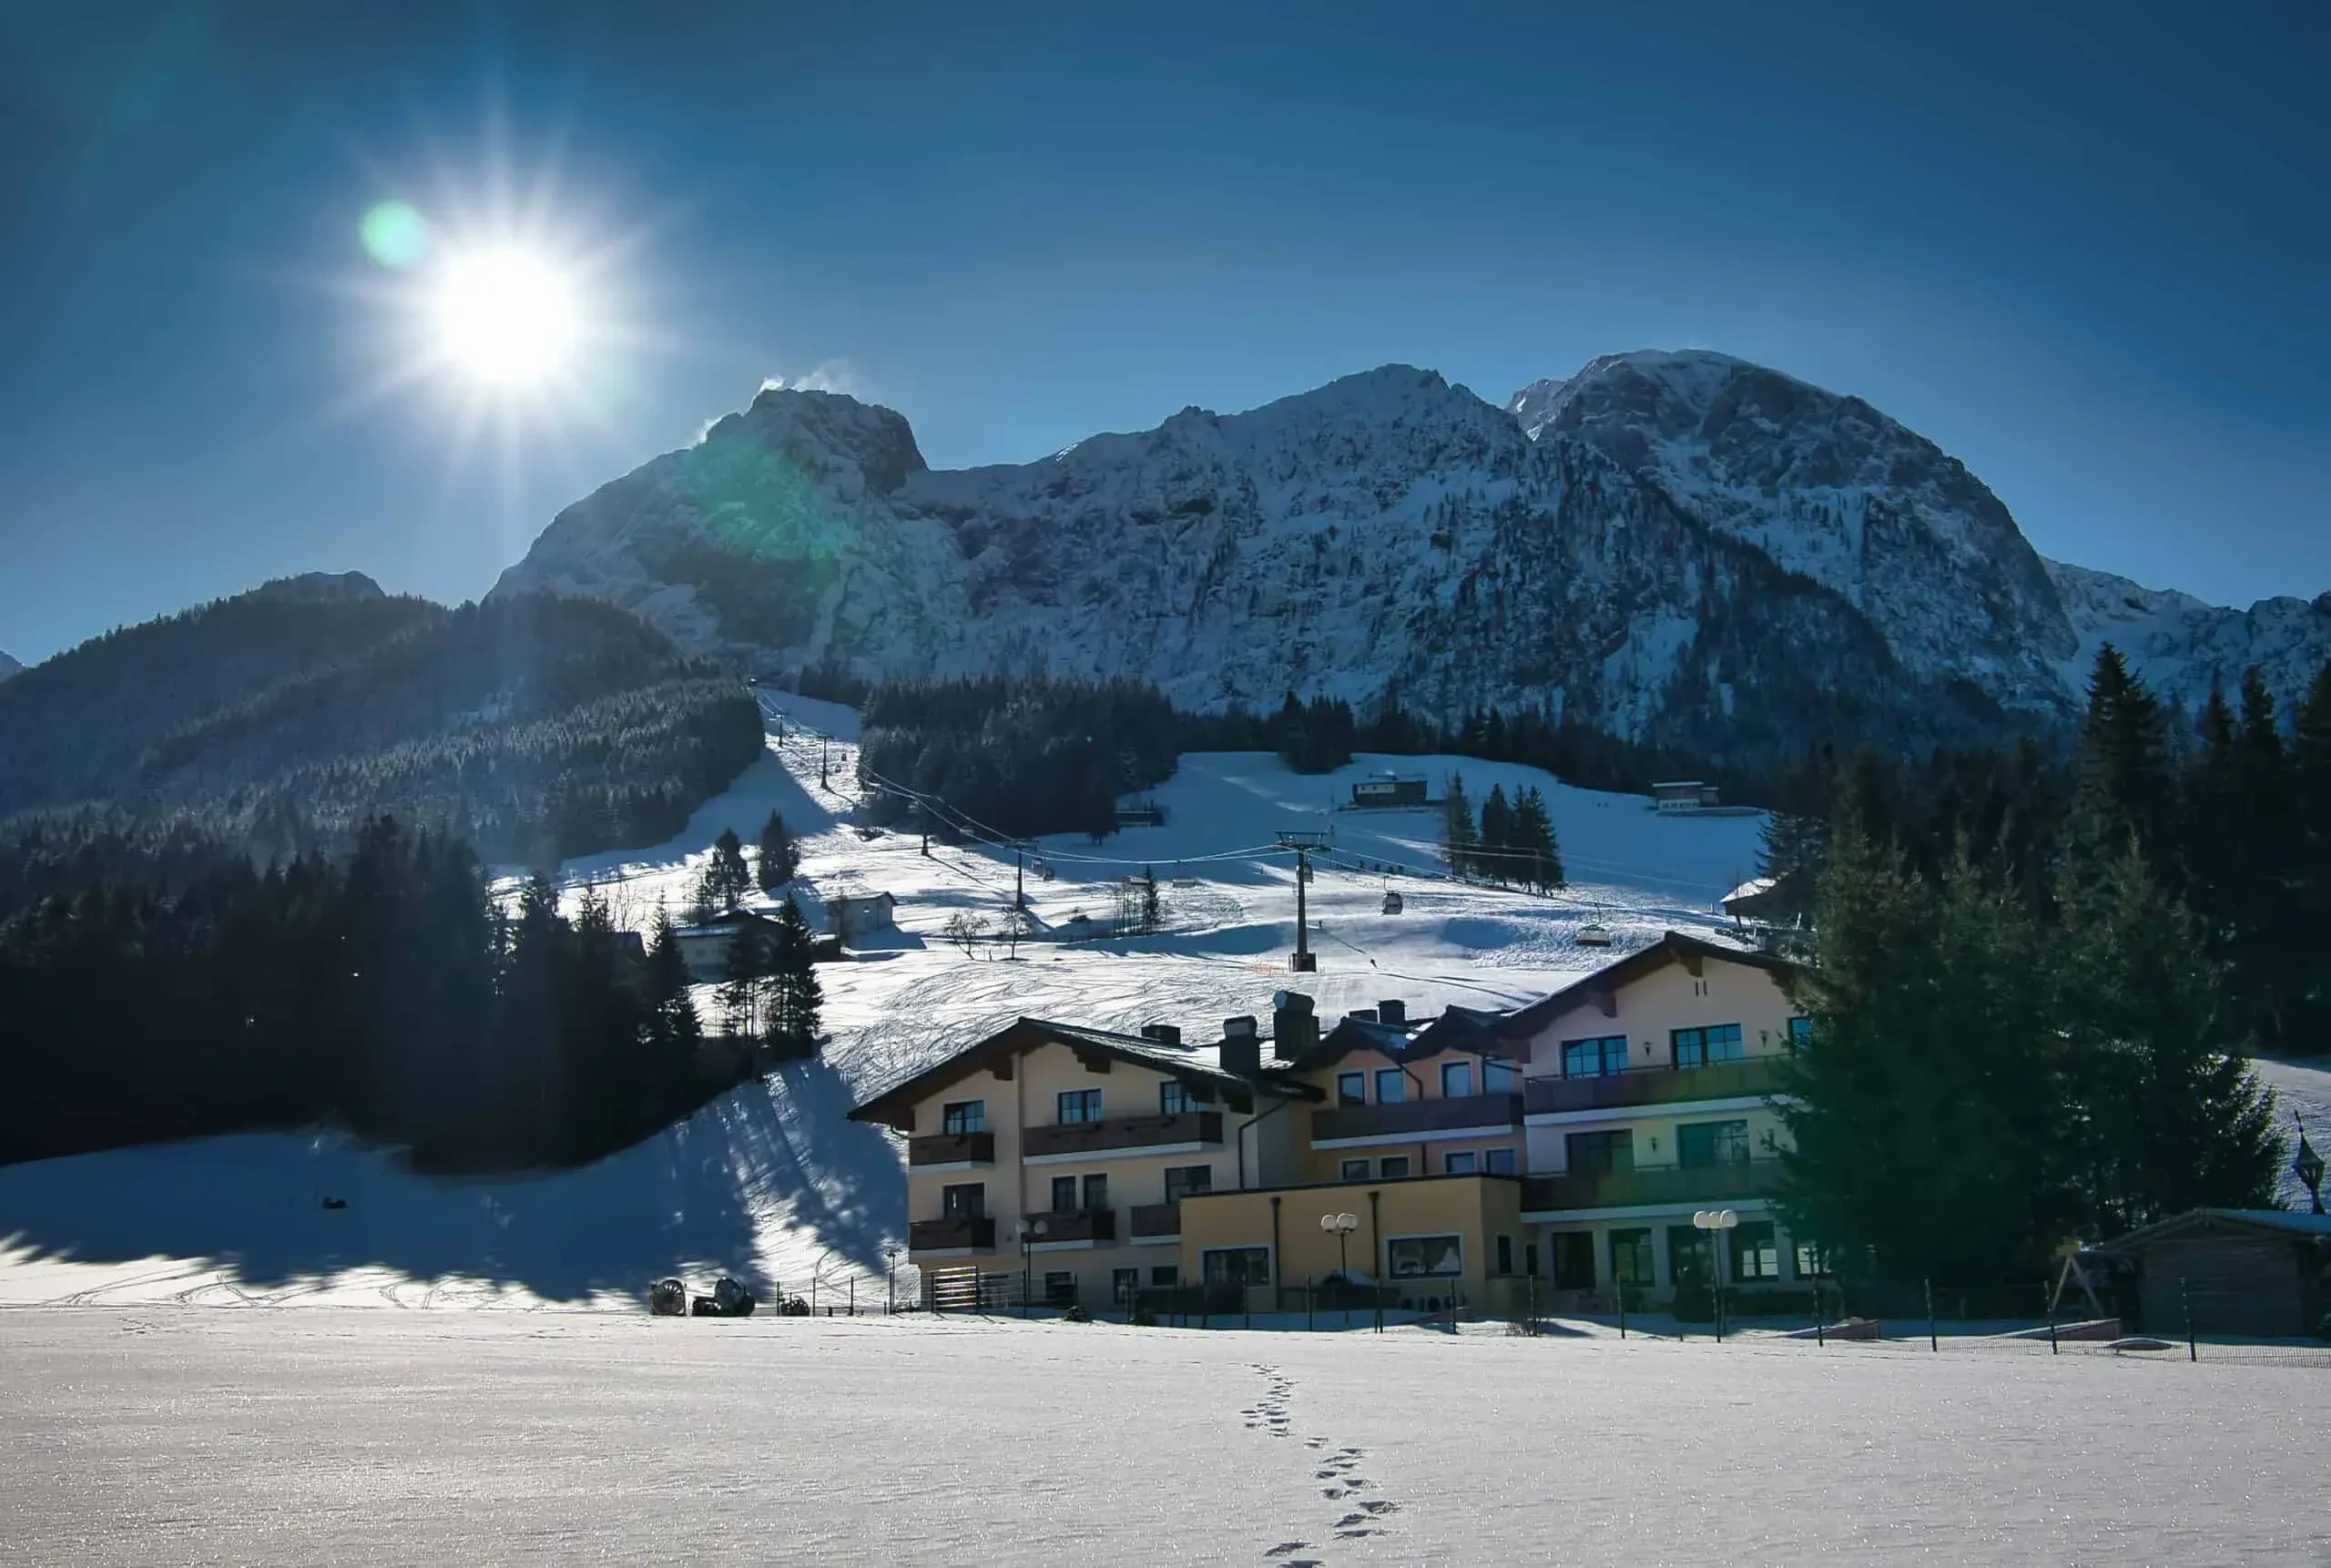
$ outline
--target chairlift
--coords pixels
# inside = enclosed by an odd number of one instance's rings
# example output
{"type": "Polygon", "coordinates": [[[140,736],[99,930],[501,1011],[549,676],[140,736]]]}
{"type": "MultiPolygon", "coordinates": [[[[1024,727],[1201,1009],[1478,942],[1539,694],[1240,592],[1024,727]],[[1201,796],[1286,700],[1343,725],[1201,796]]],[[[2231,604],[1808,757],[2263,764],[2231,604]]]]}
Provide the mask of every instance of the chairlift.
{"type": "Polygon", "coordinates": [[[1613,944],[1613,934],[1608,928],[1598,922],[1590,922],[1578,930],[1575,938],[1577,945],[1584,947],[1607,948],[1613,944]]]}
{"type": "Polygon", "coordinates": [[[1402,895],[1398,891],[1388,888],[1384,890],[1382,902],[1382,912],[1386,914],[1397,914],[1402,912],[1403,905],[1402,895]]]}

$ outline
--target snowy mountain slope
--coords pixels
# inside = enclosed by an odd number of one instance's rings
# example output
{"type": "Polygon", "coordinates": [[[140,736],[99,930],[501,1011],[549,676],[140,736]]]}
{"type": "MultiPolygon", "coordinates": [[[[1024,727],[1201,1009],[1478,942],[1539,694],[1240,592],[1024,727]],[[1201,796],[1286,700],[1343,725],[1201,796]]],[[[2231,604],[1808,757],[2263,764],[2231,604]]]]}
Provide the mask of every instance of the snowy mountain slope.
{"type": "Polygon", "coordinates": [[[2123,576],[2051,561],[2046,566],[2076,631],[2077,651],[2060,667],[2063,679],[2076,691],[2083,687],[2098,648],[2109,641],[2125,656],[2133,670],[2166,698],[2174,698],[2196,713],[2215,686],[2233,697],[2249,667],[2259,667],[2272,689],[2287,703],[2304,693],[2331,654],[2331,591],[2310,601],[2284,596],[2259,601],[2246,611],[2211,606],[2187,594],[2145,588],[2123,576]]]}
{"type": "MultiPolygon", "coordinates": [[[[2076,711],[2084,660],[2105,632],[2140,629],[2034,554],[2004,505],[1954,458],[1868,405],[1720,354],[1647,352],[1605,357],[1568,380],[1535,382],[1501,409],[1424,370],[1389,365],[1238,414],[1186,409],[1148,433],[1098,435],[1033,463],[930,471],[902,417],[836,394],[770,390],[687,451],[659,458],[564,512],[494,592],[545,588],[611,598],[655,620],[687,647],[776,668],[836,657],[867,675],[1008,670],[1139,677],[1190,707],[1274,703],[1288,689],[1368,698],[1389,687],[1428,711],[1539,704],[1623,736],[1725,759],[1795,758],[1810,739],[1868,742],[1888,749],[1992,739],[2076,711]]],[[[2282,684],[2331,656],[2331,626],[2294,609],[2246,642],[2205,608],[2143,616],[2154,676],[2179,690],[2256,647],[2282,684]]]]}
{"type": "Polygon", "coordinates": [[[2064,696],[2055,667],[2074,653],[2074,634],[2042,563],[2000,500],[1953,457],[1858,399],[1837,395],[1760,366],[1707,351],[1646,351],[1599,357],[1569,381],[1541,381],[1515,394],[1507,406],[1533,440],[1561,433],[1585,442],[1709,526],[1755,545],[1781,565],[1835,589],[1871,617],[1898,657],[1915,668],[1971,679],[2010,706],[2053,708],[2064,696]]]}
{"type": "Polygon", "coordinates": [[[0,680],[5,680],[20,672],[24,667],[15,659],[4,651],[0,651],[0,680]]]}

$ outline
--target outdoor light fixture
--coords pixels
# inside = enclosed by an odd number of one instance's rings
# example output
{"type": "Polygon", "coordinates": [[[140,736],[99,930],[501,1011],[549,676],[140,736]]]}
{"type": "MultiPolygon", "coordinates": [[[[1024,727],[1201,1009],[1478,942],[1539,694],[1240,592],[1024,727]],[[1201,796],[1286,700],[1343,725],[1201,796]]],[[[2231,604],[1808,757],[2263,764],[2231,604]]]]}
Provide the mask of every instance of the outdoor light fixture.
{"type": "Polygon", "coordinates": [[[1322,1215],[1318,1222],[1322,1232],[1336,1236],[1339,1245],[1339,1277],[1346,1294],[1345,1319],[1347,1329],[1350,1324],[1349,1283],[1348,1262],[1348,1243],[1349,1236],[1358,1228],[1359,1221],[1355,1215],[1346,1212],[1322,1215]]]}
{"type": "Polygon", "coordinates": [[[1695,1228],[1714,1233],[1715,1239],[1713,1250],[1715,1278],[1712,1283],[1712,1295],[1714,1298],[1716,1339],[1721,1343],[1725,1324],[1724,1282],[1725,1275],[1725,1234],[1738,1226],[1738,1216],[1735,1210],[1727,1209],[1695,1211],[1692,1222],[1695,1228]]]}

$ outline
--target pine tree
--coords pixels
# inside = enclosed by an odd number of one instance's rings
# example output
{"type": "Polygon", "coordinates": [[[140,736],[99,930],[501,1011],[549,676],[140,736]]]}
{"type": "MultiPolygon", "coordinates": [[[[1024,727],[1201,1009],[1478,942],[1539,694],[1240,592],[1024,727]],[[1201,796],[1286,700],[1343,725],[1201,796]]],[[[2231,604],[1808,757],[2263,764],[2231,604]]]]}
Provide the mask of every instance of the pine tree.
{"type": "Polygon", "coordinates": [[[2110,881],[2132,841],[2151,864],[2160,864],[2167,841],[2172,788],[2159,703],[2140,681],[2130,676],[2119,652],[2108,643],[2099,651],[2091,681],[2075,769],[2076,780],[2068,833],[2067,869],[2074,894],[2110,881]]]}
{"type": "Polygon", "coordinates": [[[752,885],[752,876],[745,860],[741,840],[733,829],[724,829],[715,842],[710,861],[706,871],[707,889],[722,910],[735,910],[752,885]]]}
{"type": "Polygon", "coordinates": [[[1541,790],[1533,785],[1524,789],[1516,809],[1515,831],[1517,844],[1525,858],[1522,862],[1528,885],[1541,892],[1565,886],[1566,878],[1551,816],[1541,790]]]}
{"type": "Polygon", "coordinates": [[[2304,956],[2296,986],[2298,1000],[2289,1030],[2294,1038],[2319,1040],[2331,1035],[2331,946],[2321,936],[2331,930],[2331,662],[2326,662],[2298,712],[2291,750],[2291,780],[2294,811],[2299,827],[2295,855],[2296,926],[2289,939],[2303,945],[2304,956]]]}
{"type": "Polygon", "coordinates": [[[773,1053],[788,1058],[810,1054],[819,1031],[822,1003],[822,988],[814,968],[814,939],[798,905],[789,897],[778,907],[769,966],[766,1041],[773,1053]]]}
{"type": "Polygon", "coordinates": [[[757,860],[758,886],[765,892],[773,893],[799,874],[798,851],[779,812],[771,810],[761,830],[757,860]]]}
{"type": "Polygon", "coordinates": [[[1521,863],[1517,852],[1514,813],[1500,785],[1494,785],[1481,809],[1477,855],[1479,869],[1500,883],[1514,881],[1521,863]]]}
{"type": "Polygon", "coordinates": [[[691,998],[691,975],[667,911],[659,904],[648,943],[646,987],[652,1009],[647,1035],[662,1068],[660,1075],[676,1089],[684,1090],[695,1078],[701,1038],[701,1023],[691,998]]]}
{"type": "Polygon", "coordinates": [[[718,999],[722,1009],[725,1033],[738,1039],[758,1038],[763,1013],[764,984],[770,972],[771,955],[762,936],[759,920],[748,917],[737,920],[729,942],[718,999]]]}
{"type": "Polygon", "coordinates": [[[1446,787],[1441,840],[1443,856],[1452,876],[1461,878],[1471,873],[1477,840],[1477,830],[1471,802],[1465,791],[1461,773],[1452,773],[1446,787]]]}
{"type": "Polygon", "coordinates": [[[1154,867],[1146,867],[1140,889],[1139,929],[1145,933],[1157,932],[1161,922],[1160,897],[1157,880],[1154,867]]]}

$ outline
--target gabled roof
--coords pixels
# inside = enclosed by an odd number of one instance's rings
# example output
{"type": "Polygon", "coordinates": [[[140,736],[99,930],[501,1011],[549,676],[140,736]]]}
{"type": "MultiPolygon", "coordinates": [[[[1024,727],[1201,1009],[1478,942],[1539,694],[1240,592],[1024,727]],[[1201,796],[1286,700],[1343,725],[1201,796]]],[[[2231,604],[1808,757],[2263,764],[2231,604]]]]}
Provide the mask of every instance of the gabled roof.
{"type": "Polygon", "coordinates": [[[2101,1245],[2100,1251],[2117,1252],[2191,1231],[2210,1231],[2228,1228],[2302,1237],[2331,1238],[2331,1216],[2275,1209],[2238,1209],[2203,1207],[2190,1210],[2131,1232],[2101,1245]]]}
{"type": "Polygon", "coordinates": [[[1453,1051],[1502,1057],[1520,1054],[1518,1046],[1502,1033],[1503,1013],[1449,1005],[1439,1017],[1422,1025],[1393,1025],[1347,1015],[1309,1051],[1303,1054],[1292,1065],[1306,1072],[1333,1065],[1355,1051],[1369,1051],[1403,1064],[1453,1051]]]}
{"type": "Polygon", "coordinates": [[[1616,991],[1668,964],[1680,963],[1696,972],[1704,962],[1720,962],[1765,970],[1785,983],[1802,972],[1801,966],[1768,953],[1713,942],[1671,930],[1655,942],[1624,955],[1537,1001],[1505,1015],[1503,1028],[1508,1034],[1528,1035],[1583,1002],[1615,994],[1616,991]]]}
{"type": "Polygon", "coordinates": [[[940,1089],[982,1071],[1002,1067],[1008,1076],[1010,1061],[1030,1050],[1052,1044],[1155,1071],[1227,1096],[1243,1098],[1258,1092],[1285,1099],[1320,1099],[1318,1089],[1284,1075],[1288,1064],[1267,1062],[1257,1077],[1236,1074],[1220,1067],[1218,1045],[1176,1045],[1137,1035],[1023,1016],[855,1106],[850,1119],[899,1126],[916,1104],[940,1089]]]}

